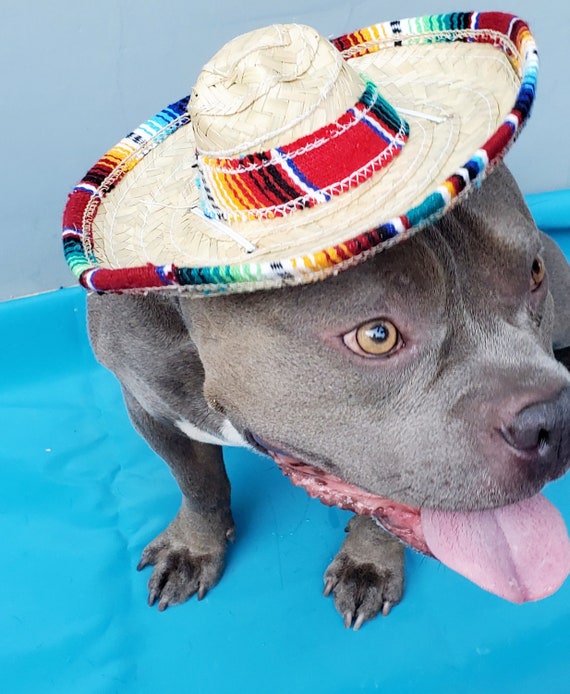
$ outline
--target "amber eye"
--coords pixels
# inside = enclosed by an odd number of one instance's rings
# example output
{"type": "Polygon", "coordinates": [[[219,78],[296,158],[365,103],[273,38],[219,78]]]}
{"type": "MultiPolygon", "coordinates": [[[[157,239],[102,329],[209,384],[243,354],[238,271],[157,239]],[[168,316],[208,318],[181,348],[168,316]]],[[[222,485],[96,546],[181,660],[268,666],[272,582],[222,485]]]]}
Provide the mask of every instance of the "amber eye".
{"type": "Polygon", "coordinates": [[[541,257],[537,256],[534,260],[531,269],[531,291],[537,290],[540,286],[544,278],[545,274],[545,266],[543,261],[541,257]]]}
{"type": "Polygon", "coordinates": [[[383,319],[378,319],[364,323],[354,331],[345,336],[345,344],[353,350],[358,353],[362,352],[366,355],[375,356],[382,356],[387,355],[395,349],[400,341],[400,335],[395,325],[390,321],[383,319]]]}

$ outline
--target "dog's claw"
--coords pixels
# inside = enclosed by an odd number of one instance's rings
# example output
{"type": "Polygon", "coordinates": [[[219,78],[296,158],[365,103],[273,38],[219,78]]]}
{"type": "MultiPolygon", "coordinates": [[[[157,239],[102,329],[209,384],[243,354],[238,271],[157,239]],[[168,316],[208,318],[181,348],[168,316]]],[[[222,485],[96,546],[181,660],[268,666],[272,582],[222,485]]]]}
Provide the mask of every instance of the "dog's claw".
{"type": "Polygon", "coordinates": [[[332,578],[328,578],[325,582],[325,587],[323,592],[323,596],[328,597],[332,591],[335,585],[335,582],[332,578]]]}
{"type": "Polygon", "coordinates": [[[347,611],[344,616],[344,624],[345,628],[350,629],[352,625],[353,618],[353,614],[351,611],[347,611]]]}
{"type": "Polygon", "coordinates": [[[382,616],[386,617],[390,613],[392,606],[392,604],[388,601],[386,601],[383,606],[381,611],[382,615],[382,616]]]}
{"type": "Polygon", "coordinates": [[[359,612],[353,626],[354,631],[358,631],[364,622],[366,618],[364,613],[363,612],[359,612]]]}
{"type": "Polygon", "coordinates": [[[148,603],[148,606],[152,607],[156,602],[158,598],[158,591],[153,589],[152,588],[149,592],[147,603],[148,603]]]}

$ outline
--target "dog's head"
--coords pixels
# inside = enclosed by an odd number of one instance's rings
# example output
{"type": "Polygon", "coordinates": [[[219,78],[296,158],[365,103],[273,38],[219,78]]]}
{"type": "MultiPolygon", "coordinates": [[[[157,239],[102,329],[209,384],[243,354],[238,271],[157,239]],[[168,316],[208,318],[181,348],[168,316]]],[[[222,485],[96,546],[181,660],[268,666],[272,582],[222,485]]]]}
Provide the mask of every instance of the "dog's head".
{"type": "MultiPolygon", "coordinates": [[[[418,549],[433,551],[432,545],[421,530],[438,523],[433,512],[461,512],[502,507],[535,496],[545,483],[562,475],[570,466],[570,374],[553,357],[554,306],[540,237],[514,181],[505,168],[500,166],[476,193],[434,225],[360,265],[323,282],[275,291],[191,301],[191,310],[182,302],[205,369],[205,395],[251,442],[272,454],[294,480],[334,504],[353,493],[353,487],[330,491],[339,479],[393,504],[374,511],[386,526],[418,549]]],[[[352,506],[359,510],[355,492],[352,506]]],[[[437,533],[447,532],[439,523],[437,533]]]]}

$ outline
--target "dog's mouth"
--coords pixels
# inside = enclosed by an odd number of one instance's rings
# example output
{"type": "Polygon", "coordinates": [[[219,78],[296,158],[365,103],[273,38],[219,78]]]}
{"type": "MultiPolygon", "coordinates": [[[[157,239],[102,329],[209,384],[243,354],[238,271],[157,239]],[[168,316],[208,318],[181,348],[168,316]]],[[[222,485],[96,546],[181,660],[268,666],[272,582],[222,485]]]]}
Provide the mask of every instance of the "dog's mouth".
{"type": "Polygon", "coordinates": [[[437,559],[483,588],[510,601],[519,603],[541,599],[555,593],[570,573],[570,542],[565,524],[558,510],[541,494],[505,507],[488,510],[464,512],[450,512],[410,506],[372,494],[295,458],[272,446],[252,433],[248,437],[254,447],[270,455],[292,483],[305,489],[310,496],[326,504],[372,517],[376,522],[411,548],[437,559]]]}

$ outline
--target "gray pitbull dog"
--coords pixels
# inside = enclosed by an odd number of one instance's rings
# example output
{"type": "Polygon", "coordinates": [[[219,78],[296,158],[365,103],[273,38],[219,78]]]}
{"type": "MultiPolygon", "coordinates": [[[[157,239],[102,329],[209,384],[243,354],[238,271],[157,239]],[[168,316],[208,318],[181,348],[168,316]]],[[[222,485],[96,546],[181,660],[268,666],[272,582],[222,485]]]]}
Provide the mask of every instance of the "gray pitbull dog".
{"type": "Polygon", "coordinates": [[[559,360],[567,359],[570,342],[570,269],[558,247],[537,229],[512,176],[500,165],[479,189],[438,222],[354,268],[315,284],[252,293],[196,299],[172,292],[89,296],[89,334],[98,359],[119,378],[133,425],[167,463],[183,492],[182,507],[167,529],[145,547],[139,567],[155,565],[149,583],[149,603],[164,609],[196,594],[201,599],[222,575],[227,542],[234,537],[229,484],[222,457],[223,444],[249,446],[271,455],[293,481],[325,501],[356,510],[344,543],[325,575],[325,594],[331,592],[347,626],[355,626],[401,601],[404,582],[404,544],[433,555],[490,590],[515,601],[539,598],[558,588],[569,572],[568,536],[558,513],[537,493],[549,481],[564,475],[570,464],[570,374],[559,360]],[[515,580],[499,565],[518,540],[523,517],[531,523],[525,532],[529,558],[518,560],[515,580]],[[532,556],[544,545],[550,561],[546,576],[532,577],[532,556]]]}

